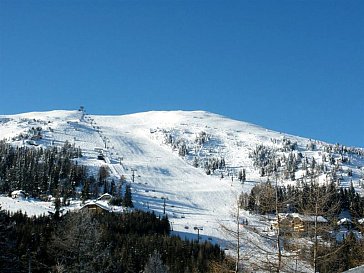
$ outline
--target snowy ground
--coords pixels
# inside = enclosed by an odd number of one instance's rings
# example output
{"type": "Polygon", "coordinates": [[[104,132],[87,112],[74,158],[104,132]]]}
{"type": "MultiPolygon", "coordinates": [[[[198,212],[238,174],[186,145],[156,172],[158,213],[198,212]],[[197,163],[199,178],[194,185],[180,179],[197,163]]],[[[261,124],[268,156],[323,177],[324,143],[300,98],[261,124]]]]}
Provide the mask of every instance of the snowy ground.
{"type": "Polygon", "coordinates": [[[38,216],[43,215],[48,215],[48,212],[52,212],[55,210],[54,209],[51,202],[45,202],[37,200],[32,199],[28,199],[18,198],[14,199],[10,197],[4,196],[0,196],[0,201],[1,209],[4,210],[9,211],[15,213],[13,212],[21,211],[27,213],[28,216],[34,215],[38,216]]]}
{"type": "MultiPolygon", "coordinates": [[[[200,235],[202,239],[220,243],[224,248],[229,240],[222,230],[220,224],[234,225],[233,214],[237,198],[242,191],[248,192],[257,183],[265,181],[253,167],[249,154],[256,146],[262,143],[272,145],[272,139],[288,138],[298,142],[299,149],[304,150],[310,140],[271,131],[248,123],[233,120],[217,115],[201,111],[189,112],[178,111],[170,112],[151,112],[120,116],[102,116],[84,115],[79,111],[54,111],[41,113],[29,113],[10,116],[0,116],[0,139],[5,138],[18,145],[29,145],[23,140],[12,139],[32,127],[41,126],[44,137],[35,144],[42,146],[56,145],[61,146],[66,140],[83,150],[83,158],[78,160],[80,164],[88,165],[91,172],[96,172],[98,166],[107,164],[111,170],[112,176],[116,179],[123,175],[131,183],[133,171],[135,175],[132,190],[134,203],[137,208],[162,214],[165,200],[165,210],[171,222],[175,234],[191,239],[197,239],[195,227],[200,229],[200,235]],[[231,176],[225,175],[223,179],[219,174],[208,176],[202,168],[196,168],[191,165],[194,157],[202,158],[211,157],[224,157],[231,176]],[[165,141],[166,132],[175,138],[186,142],[190,148],[190,154],[183,159],[165,141]],[[243,168],[247,170],[247,182],[243,185],[236,179],[237,172],[243,168]],[[196,145],[196,138],[203,130],[208,136],[208,141],[203,145],[196,145]],[[103,149],[106,158],[104,162],[97,160],[98,153],[95,149],[103,149]]],[[[30,215],[48,213],[51,203],[25,200],[20,201],[5,197],[0,197],[0,203],[3,209],[15,211],[21,209],[30,215]]],[[[268,231],[269,223],[243,211],[243,218],[248,220],[250,227],[268,231]]],[[[256,237],[255,233],[246,229],[247,237],[274,251],[274,247],[269,242],[256,237]]],[[[361,170],[356,168],[353,176],[355,186],[359,185],[361,170]]],[[[315,157],[320,158],[319,152],[308,152],[315,157]]],[[[363,161],[359,157],[357,164],[363,166],[363,161]]],[[[349,178],[344,178],[343,183],[348,183],[349,178]]]]}

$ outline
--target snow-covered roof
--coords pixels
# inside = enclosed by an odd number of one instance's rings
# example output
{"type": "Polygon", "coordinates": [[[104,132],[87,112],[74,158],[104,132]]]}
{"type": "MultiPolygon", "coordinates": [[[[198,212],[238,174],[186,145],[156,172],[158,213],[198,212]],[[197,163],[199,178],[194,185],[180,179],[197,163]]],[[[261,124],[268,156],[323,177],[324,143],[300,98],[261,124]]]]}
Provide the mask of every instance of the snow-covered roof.
{"type": "Polygon", "coordinates": [[[18,197],[25,197],[26,195],[25,191],[21,190],[16,190],[12,192],[11,195],[13,198],[18,197]]]}
{"type": "Polygon", "coordinates": [[[353,222],[349,219],[347,218],[344,218],[340,219],[337,223],[337,225],[341,225],[345,223],[351,223],[353,222]]]}
{"type": "Polygon", "coordinates": [[[359,224],[364,224],[364,218],[360,219],[358,221],[359,224]]]}
{"type": "MultiPolygon", "coordinates": [[[[282,217],[289,218],[287,217],[295,218],[299,218],[301,221],[306,222],[315,222],[316,220],[316,216],[308,215],[304,215],[297,213],[289,213],[287,214],[286,214],[282,217]]],[[[317,222],[322,223],[327,223],[328,221],[322,216],[317,216],[317,222]]]]}
{"type": "Polygon", "coordinates": [[[105,199],[103,200],[108,199],[112,199],[112,195],[108,193],[104,193],[106,194],[102,194],[97,200],[102,200],[105,199]]]}
{"type": "Polygon", "coordinates": [[[22,193],[20,194],[25,194],[25,191],[21,190],[16,190],[11,193],[12,194],[17,194],[22,193]]]}
{"type": "Polygon", "coordinates": [[[91,202],[89,203],[88,203],[81,207],[80,210],[84,209],[85,208],[91,207],[95,205],[100,208],[107,211],[111,211],[111,208],[107,206],[108,205],[98,202],[91,202]]]}

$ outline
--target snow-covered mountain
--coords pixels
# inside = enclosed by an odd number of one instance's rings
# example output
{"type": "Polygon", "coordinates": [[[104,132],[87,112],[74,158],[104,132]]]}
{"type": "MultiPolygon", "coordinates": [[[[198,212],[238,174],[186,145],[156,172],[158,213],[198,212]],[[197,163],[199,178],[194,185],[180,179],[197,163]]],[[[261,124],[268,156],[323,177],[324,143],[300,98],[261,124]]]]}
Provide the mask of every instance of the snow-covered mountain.
{"type": "MultiPolygon", "coordinates": [[[[312,167],[312,159],[326,171],[319,178],[321,184],[334,178],[341,187],[348,187],[352,182],[357,191],[363,193],[364,149],[335,145],[272,131],[255,125],[202,111],[157,111],[118,116],[102,116],[86,114],[82,111],[49,111],[0,116],[0,139],[5,139],[15,145],[22,145],[38,147],[61,146],[67,141],[82,149],[83,157],[77,160],[79,164],[88,165],[90,172],[95,172],[98,167],[107,164],[115,180],[122,176],[132,183],[133,200],[136,207],[145,210],[153,210],[157,213],[163,213],[164,205],[175,232],[190,238],[196,236],[195,227],[204,228],[200,232],[203,239],[212,240],[223,244],[226,237],[220,229],[220,223],[232,221],[232,209],[242,191],[248,192],[257,183],[268,180],[269,164],[259,165],[256,159],[275,161],[268,155],[274,153],[284,167],[286,158],[294,157],[299,168],[280,182],[291,183],[305,176],[306,170],[302,167],[306,164],[312,167]],[[238,174],[243,168],[246,172],[246,183],[241,183],[238,179],[238,174]],[[100,153],[104,155],[104,160],[97,159],[100,153]],[[262,168],[265,173],[262,177],[262,168]]],[[[243,217],[249,219],[251,225],[262,225],[259,219],[243,211],[243,217]]]]}

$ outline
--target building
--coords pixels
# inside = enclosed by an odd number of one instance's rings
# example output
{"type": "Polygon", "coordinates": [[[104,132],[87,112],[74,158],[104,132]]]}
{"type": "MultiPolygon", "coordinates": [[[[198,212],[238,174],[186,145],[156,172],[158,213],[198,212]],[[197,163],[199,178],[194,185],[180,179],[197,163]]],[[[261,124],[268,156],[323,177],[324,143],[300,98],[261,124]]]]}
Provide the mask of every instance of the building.
{"type": "MultiPolygon", "coordinates": [[[[312,230],[314,227],[316,222],[319,228],[328,224],[328,221],[322,216],[314,216],[304,215],[296,213],[289,213],[287,214],[280,214],[280,231],[283,233],[289,234],[296,233],[305,234],[312,230]]],[[[274,227],[278,228],[277,221],[274,223],[274,227]]]]}
{"type": "Polygon", "coordinates": [[[111,208],[103,204],[96,202],[91,202],[86,204],[80,208],[80,211],[84,211],[87,210],[91,212],[100,213],[110,212],[111,210],[111,208]]]}
{"type": "Polygon", "coordinates": [[[19,198],[26,198],[27,194],[22,190],[16,190],[11,193],[11,197],[14,199],[19,198]]]}
{"type": "Polygon", "coordinates": [[[353,224],[352,220],[347,218],[343,218],[341,219],[337,222],[337,224],[338,226],[343,227],[349,230],[353,228],[354,225],[353,224]]]}
{"type": "Polygon", "coordinates": [[[109,201],[113,198],[112,195],[108,194],[110,193],[106,193],[102,195],[96,200],[103,201],[109,201]]]}

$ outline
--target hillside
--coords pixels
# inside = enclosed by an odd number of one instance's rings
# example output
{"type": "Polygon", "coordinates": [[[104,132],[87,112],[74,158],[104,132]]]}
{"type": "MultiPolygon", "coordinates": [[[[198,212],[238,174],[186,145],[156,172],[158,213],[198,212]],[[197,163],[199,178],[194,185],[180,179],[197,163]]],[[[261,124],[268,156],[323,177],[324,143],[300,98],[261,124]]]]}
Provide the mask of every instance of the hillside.
{"type": "MultiPolygon", "coordinates": [[[[164,205],[174,232],[182,237],[197,238],[196,228],[202,229],[200,234],[204,240],[210,240],[226,246],[229,239],[220,228],[220,223],[233,223],[233,209],[241,192],[249,192],[253,186],[269,179],[278,158],[281,175],[279,180],[280,184],[295,184],[297,180],[304,179],[308,172],[320,169],[317,176],[320,183],[335,181],[337,186],[347,188],[352,184],[357,192],[364,195],[364,149],[322,142],[272,131],[249,123],[233,120],[219,115],[201,111],[190,111],[150,112],[119,116],[104,116],[90,115],[80,111],[53,111],[0,116],[0,139],[5,139],[13,145],[35,147],[61,146],[67,141],[82,150],[82,157],[75,160],[78,164],[87,165],[90,173],[96,174],[100,166],[107,165],[111,172],[111,179],[118,181],[123,175],[131,184],[134,206],[143,210],[152,210],[159,214],[163,214],[164,205]],[[246,173],[246,181],[242,184],[238,177],[243,169],[246,173]],[[103,160],[98,159],[99,153],[103,154],[103,160]]],[[[249,220],[250,226],[268,229],[269,223],[262,222],[260,218],[243,211],[242,217],[249,220]]],[[[15,204],[5,203],[5,197],[0,197],[4,208],[14,209],[15,204]]],[[[30,207],[38,205],[32,203],[32,206],[21,206],[31,214],[34,210],[30,207]]],[[[50,208],[42,204],[45,213],[50,208]]],[[[254,237],[253,233],[246,235],[254,237]]]]}

